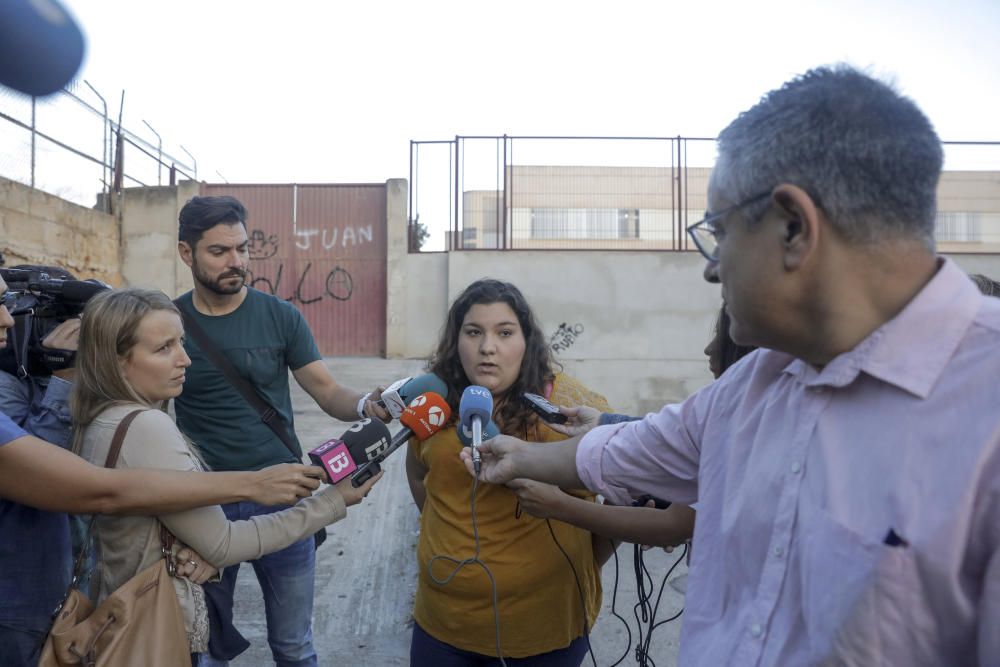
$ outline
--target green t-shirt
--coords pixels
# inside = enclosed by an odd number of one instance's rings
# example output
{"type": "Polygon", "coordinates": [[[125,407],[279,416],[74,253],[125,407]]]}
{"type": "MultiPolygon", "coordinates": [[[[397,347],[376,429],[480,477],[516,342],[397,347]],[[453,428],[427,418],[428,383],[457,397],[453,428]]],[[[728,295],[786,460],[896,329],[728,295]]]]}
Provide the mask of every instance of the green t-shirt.
{"type": "MultiPolygon", "coordinates": [[[[295,307],[281,299],[248,287],[246,299],[234,312],[220,316],[208,316],[198,313],[193,305],[191,291],[177,299],[180,307],[192,314],[201,327],[237,369],[280,414],[287,428],[295,439],[288,370],[295,370],[321,358],[305,319],[295,307]]],[[[183,393],[174,400],[178,426],[198,447],[208,465],[214,470],[257,470],[278,463],[298,461],[261,419],[257,413],[204,354],[192,337],[188,336],[184,346],[193,363],[187,370],[183,393]]]]}

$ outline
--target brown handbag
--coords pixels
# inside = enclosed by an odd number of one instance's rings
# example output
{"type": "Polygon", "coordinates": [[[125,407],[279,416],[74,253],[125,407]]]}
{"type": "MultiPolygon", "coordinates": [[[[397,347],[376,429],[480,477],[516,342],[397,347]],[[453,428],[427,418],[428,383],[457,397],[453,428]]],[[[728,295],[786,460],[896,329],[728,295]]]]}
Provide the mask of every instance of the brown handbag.
{"type": "MultiPolygon", "coordinates": [[[[191,667],[191,656],[182,612],[171,578],[176,574],[170,552],[174,537],[161,525],[160,533],[163,558],[127,581],[95,608],[77,586],[85,556],[92,543],[94,522],[91,518],[84,547],[77,559],[73,578],[64,600],[56,610],[53,623],[42,650],[39,667],[63,667],[74,666],[97,667],[191,667]]],[[[129,424],[144,410],[137,410],[128,414],[117,427],[105,465],[114,468],[129,424]]]]}

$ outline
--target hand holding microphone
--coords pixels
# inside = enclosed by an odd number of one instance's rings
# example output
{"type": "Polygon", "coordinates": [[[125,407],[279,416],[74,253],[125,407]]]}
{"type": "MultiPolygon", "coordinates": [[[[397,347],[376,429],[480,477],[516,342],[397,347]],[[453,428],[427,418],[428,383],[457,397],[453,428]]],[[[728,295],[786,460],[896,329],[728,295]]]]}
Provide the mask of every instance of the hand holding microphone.
{"type": "Polygon", "coordinates": [[[369,461],[369,451],[372,459],[383,449],[388,448],[390,441],[389,429],[380,421],[367,418],[354,423],[340,438],[331,439],[309,452],[309,457],[313,464],[326,471],[328,483],[335,484],[347,478],[358,469],[359,465],[369,461]]]}
{"type": "Polygon", "coordinates": [[[394,436],[390,436],[389,430],[382,422],[368,418],[356,422],[338,439],[332,439],[309,452],[309,460],[326,472],[329,483],[336,484],[349,478],[355,488],[361,487],[381,471],[380,462],[413,436],[423,440],[439,430],[447,423],[451,415],[449,406],[441,396],[432,392],[426,392],[413,399],[400,416],[404,428],[394,436]]]}
{"type": "Polygon", "coordinates": [[[514,437],[505,435],[497,435],[481,445],[481,473],[477,471],[474,460],[475,450],[463,449],[459,454],[469,474],[486,482],[497,484],[506,484],[515,479],[525,477],[525,471],[515,462],[515,458],[522,449],[531,445],[514,437]]]}
{"type": "Polygon", "coordinates": [[[353,474],[352,483],[357,485],[365,481],[367,477],[381,469],[380,463],[403,444],[413,437],[421,441],[425,440],[443,428],[448,422],[451,416],[450,407],[441,395],[432,391],[427,391],[413,398],[399,416],[403,428],[393,437],[387,447],[375,453],[353,474]]]}
{"type": "Polygon", "coordinates": [[[553,430],[569,437],[573,437],[587,433],[598,425],[602,412],[597,409],[589,406],[582,405],[571,407],[558,406],[561,415],[565,416],[565,421],[561,423],[545,422],[546,426],[553,430]]]}
{"type": "Polygon", "coordinates": [[[481,386],[471,385],[464,390],[460,402],[460,418],[462,431],[471,430],[472,461],[475,473],[478,477],[481,467],[481,459],[480,446],[482,445],[484,425],[490,423],[493,409],[493,397],[489,390],[481,386]]]}
{"type": "Polygon", "coordinates": [[[378,404],[387,410],[393,419],[399,419],[403,412],[417,396],[430,392],[434,393],[442,397],[446,397],[448,392],[447,385],[437,376],[433,374],[425,374],[420,376],[403,378],[394,382],[382,391],[378,404]]]}
{"type": "Polygon", "coordinates": [[[343,498],[346,506],[349,507],[357,504],[361,502],[363,498],[367,496],[372,487],[382,478],[384,471],[378,470],[376,474],[367,477],[366,481],[360,484],[355,484],[354,478],[343,479],[335,485],[343,498]]]}

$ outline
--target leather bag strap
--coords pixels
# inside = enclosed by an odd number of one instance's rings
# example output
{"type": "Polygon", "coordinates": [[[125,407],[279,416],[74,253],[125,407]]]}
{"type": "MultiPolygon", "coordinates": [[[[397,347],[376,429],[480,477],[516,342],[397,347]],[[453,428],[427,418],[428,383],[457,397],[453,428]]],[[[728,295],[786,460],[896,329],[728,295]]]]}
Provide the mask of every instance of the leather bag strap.
{"type": "MultiPolygon", "coordinates": [[[[104,468],[114,468],[117,462],[124,439],[131,424],[139,414],[145,411],[145,409],[138,409],[131,412],[119,422],[115,432],[104,464],[104,468]]],[[[77,584],[82,571],[83,564],[92,547],[93,533],[95,525],[96,514],[90,519],[82,546],[76,560],[71,581],[67,595],[77,584]]]]}

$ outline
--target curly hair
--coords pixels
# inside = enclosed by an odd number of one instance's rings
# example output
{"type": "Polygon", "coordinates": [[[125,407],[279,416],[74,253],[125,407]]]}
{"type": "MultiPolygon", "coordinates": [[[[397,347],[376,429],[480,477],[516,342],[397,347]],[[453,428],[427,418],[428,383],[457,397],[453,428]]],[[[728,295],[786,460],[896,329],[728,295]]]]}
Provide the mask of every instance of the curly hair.
{"type": "Polygon", "coordinates": [[[495,396],[494,420],[502,433],[524,437],[537,421],[537,416],[518,399],[523,392],[543,394],[546,384],[555,378],[557,364],[552,358],[550,349],[529,305],[518,288],[513,284],[493,279],[481,279],[469,285],[455,300],[450,308],[436,350],[428,363],[428,371],[440,377],[448,386],[448,401],[453,415],[457,415],[462,392],[471,384],[462,366],[458,350],[458,343],[464,319],[473,305],[507,304],[516,315],[525,340],[525,350],[518,375],[512,386],[500,396],[495,396]]]}

